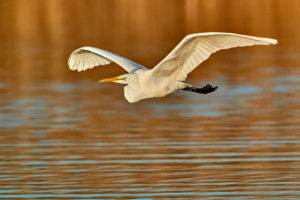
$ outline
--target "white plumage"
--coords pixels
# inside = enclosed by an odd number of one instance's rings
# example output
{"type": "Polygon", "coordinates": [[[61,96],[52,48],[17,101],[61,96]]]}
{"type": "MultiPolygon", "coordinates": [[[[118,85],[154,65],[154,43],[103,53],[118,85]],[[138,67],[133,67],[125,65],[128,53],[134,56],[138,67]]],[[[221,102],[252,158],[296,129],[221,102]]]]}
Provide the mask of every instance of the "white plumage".
{"type": "Polygon", "coordinates": [[[111,64],[109,63],[114,62],[123,67],[127,72],[131,73],[137,69],[146,69],[146,68],[130,60],[113,53],[105,50],[93,47],[81,47],[72,52],[71,56],[69,57],[68,64],[70,69],[73,70],[82,71],[95,67],[95,66],[111,64]]]}
{"type": "Polygon", "coordinates": [[[148,69],[141,65],[111,52],[93,47],[82,47],[74,51],[70,56],[68,61],[69,67],[72,70],[83,71],[99,65],[106,65],[112,62],[116,63],[125,69],[129,73],[116,77],[102,80],[101,82],[114,82],[128,85],[124,89],[126,99],[131,103],[136,102],[142,99],[165,96],[173,92],[187,88],[191,88],[191,85],[183,82],[187,77],[187,75],[212,54],[219,50],[245,46],[277,44],[277,40],[266,38],[230,33],[210,32],[208,33],[200,33],[187,35],[165,58],[152,69],[148,69]]]}

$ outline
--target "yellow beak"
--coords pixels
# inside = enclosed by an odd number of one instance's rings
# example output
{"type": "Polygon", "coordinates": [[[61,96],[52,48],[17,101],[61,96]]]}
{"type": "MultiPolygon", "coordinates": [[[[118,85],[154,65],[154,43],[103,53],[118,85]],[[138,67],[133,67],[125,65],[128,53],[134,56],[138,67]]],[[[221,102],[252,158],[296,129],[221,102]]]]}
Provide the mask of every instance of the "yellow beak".
{"type": "Polygon", "coordinates": [[[118,77],[112,77],[114,78],[109,78],[103,79],[97,82],[113,82],[119,80],[123,80],[118,77]]]}

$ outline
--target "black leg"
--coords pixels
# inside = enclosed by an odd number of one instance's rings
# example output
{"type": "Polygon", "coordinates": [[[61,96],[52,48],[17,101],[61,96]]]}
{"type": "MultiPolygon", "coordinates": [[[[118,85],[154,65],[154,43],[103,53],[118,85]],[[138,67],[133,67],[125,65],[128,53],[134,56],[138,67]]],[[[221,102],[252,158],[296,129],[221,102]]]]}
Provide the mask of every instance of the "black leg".
{"type": "Polygon", "coordinates": [[[207,85],[201,88],[189,87],[184,88],[183,90],[186,91],[194,92],[203,94],[207,94],[212,92],[216,90],[218,87],[216,87],[218,86],[214,87],[209,84],[207,84],[207,85]]]}

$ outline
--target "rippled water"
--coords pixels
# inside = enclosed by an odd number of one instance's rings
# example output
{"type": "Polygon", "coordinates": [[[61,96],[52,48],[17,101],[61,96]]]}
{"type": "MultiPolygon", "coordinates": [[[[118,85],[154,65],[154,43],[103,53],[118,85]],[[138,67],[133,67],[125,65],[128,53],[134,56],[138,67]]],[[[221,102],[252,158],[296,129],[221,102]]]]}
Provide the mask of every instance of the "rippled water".
{"type": "Polygon", "coordinates": [[[299,57],[300,47],[300,0],[294,0],[205,0],[150,0],[90,0],[64,1],[58,0],[0,1],[0,38],[0,199],[200,199],[264,199],[273,200],[300,199],[300,61],[299,57]],[[278,45],[239,48],[218,52],[190,74],[188,82],[196,86],[203,86],[208,83],[219,87],[217,91],[207,95],[181,92],[162,98],[145,100],[131,105],[124,99],[122,86],[114,84],[98,84],[98,80],[118,75],[124,72],[114,64],[79,73],[68,70],[67,61],[70,52],[81,46],[88,45],[105,49],[129,58],[147,67],[155,66],[186,34],[209,31],[232,32],[279,39],[278,45]]]}
{"type": "Polygon", "coordinates": [[[19,198],[32,199],[36,198],[77,199],[113,199],[120,198],[127,199],[134,198],[145,199],[166,198],[189,199],[193,198],[220,199],[299,199],[300,192],[300,74],[296,72],[274,73],[258,71],[259,81],[245,80],[234,83],[226,75],[200,81],[196,78],[189,81],[199,86],[209,83],[220,86],[217,91],[208,95],[201,95],[185,92],[181,92],[164,98],[147,100],[134,104],[127,103],[123,97],[122,87],[111,84],[99,84],[92,80],[60,81],[51,80],[22,86],[11,80],[0,82],[0,179],[0,197],[11,199],[19,198]]]}
{"type": "Polygon", "coordinates": [[[247,0],[217,0],[213,1],[187,0],[176,1],[172,0],[92,0],[86,1],[36,0],[26,1],[22,0],[0,1],[0,34],[1,38],[0,61],[0,199],[186,199],[265,199],[272,200],[300,199],[300,61],[299,56],[300,48],[300,0],[247,0]],[[279,39],[278,45],[239,48],[218,52],[190,74],[188,81],[198,87],[208,84],[220,86],[217,91],[207,95],[181,92],[162,98],[145,100],[131,105],[124,99],[122,86],[114,84],[100,84],[95,81],[124,73],[114,64],[79,73],[68,70],[67,61],[70,52],[84,44],[102,48],[124,56],[148,67],[154,66],[187,34],[208,31],[233,32],[279,39]]]}

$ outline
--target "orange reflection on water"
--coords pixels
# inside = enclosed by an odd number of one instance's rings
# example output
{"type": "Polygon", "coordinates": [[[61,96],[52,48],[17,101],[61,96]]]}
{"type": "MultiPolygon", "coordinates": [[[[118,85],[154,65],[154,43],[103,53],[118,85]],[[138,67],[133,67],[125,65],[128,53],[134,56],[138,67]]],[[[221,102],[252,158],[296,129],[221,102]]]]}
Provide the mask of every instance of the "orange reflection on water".
{"type": "Polygon", "coordinates": [[[298,52],[299,48],[299,1],[261,0],[241,1],[237,0],[185,1],[108,0],[92,1],[34,0],[30,1],[16,0],[12,1],[0,1],[1,18],[0,35],[2,39],[0,77],[0,197],[13,199],[18,198],[92,199],[97,198],[189,198],[262,198],[291,199],[299,197],[300,180],[299,91],[300,76],[298,52]],[[261,46],[235,49],[218,52],[192,73],[187,81],[199,87],[207,83],[220,86],[217,91],[209,95],[200,95],[182,92],[163,98],[145,100],[131,105],[124,100],[122,85],[96,83],[101,79],[125,72],[114,64],[79,73],[68,70],[67,59],[70,52],[79,46],[90,45],[109,50],[134,60],[150,68],[160,61],[186,34],[205,31],[224,31],[276,38],[280,43],[276,46],[261,46]]]}

